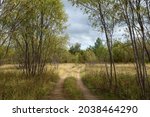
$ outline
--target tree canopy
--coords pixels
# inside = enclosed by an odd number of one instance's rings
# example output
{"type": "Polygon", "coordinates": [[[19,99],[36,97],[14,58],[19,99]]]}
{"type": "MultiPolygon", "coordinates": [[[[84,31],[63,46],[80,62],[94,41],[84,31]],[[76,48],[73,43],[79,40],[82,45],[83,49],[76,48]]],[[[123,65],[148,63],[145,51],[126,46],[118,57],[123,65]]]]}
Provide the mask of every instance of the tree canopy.
{"type": "Polygon", "coordinates": [[[0,41],[2,45],[5,42],[9,47],[12,43],[15,48],[19,57],[18,60],[21,65],[25,70],[26,74],[30,74],[35,75],[35,74],[43,72],[45,64],[50,58],[49,56],[53,49],[54,45],[60,44],[58,38],[65,37],[63,34],[64,29],[66,28],[65,23],[67,19],[62,2],[59,0],[26,0],[22,1],[18,0],[4,0],[2,4],[1,10],[0,25],[1,30],[0,34],[2,35],[0,41]]]}

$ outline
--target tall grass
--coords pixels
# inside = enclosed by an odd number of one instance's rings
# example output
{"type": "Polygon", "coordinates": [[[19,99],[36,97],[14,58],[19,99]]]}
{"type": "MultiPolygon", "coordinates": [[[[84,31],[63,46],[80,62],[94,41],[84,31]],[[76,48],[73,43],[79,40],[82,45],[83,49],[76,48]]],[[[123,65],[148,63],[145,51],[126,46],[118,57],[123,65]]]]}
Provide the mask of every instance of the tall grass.
{"type": "Polygon", "coordinates": [[[77,84],[77,79],[73,77],[69,77],[65,79],[64,84],[64,94],[66,99],[75,100],[79,100],[84,99],[83,94],[80,90],[77,84]]]}
{"type": "Polygon", "coordinates": [[[33,76],[26,78],[22,73],[18,72],[0,72],[0,99],[3,100],[37,100],[44,99],[45,96],[50,94],[53,90],[58,79],[59,79],[58,75],[53,72],[49,72],[42,74],[39,76],[31,77],[33,76]]]}
{"type": "MultiPolygon", "coordinates": [[[[98,72],[94,71],[96,72],[89,72],[84,75],[82,79],[85,85],[90,89],[92,93],[96,95],[101,99],[122,99],[120,100],[124,99],[129,100],[141,99],[140,94],[139,88],[136,82],[136,76],[132,74],[122,74],[122,73],[117,75],[118,81],[118,83],[117,92],[115,93],[111,91],[107,79],[106,74],[103,73],[105,72],[98,72]]],[[[147,89],[147,92],[150,92],[150,89],[147,89]]],[[[150,100],[150,93],[148,93],[149,98],[150,100]]]]}

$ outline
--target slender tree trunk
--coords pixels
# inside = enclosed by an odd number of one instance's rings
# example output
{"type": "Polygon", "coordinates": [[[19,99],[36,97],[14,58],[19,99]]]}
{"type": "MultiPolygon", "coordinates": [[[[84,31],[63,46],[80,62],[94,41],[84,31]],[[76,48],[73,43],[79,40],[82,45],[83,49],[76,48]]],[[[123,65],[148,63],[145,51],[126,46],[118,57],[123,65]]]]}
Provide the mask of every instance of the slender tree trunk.
{"type": "Polygon", "coordinates": [[[112,87],[114,82],[115,86],[115,90],[116,92],[118,82],[117,81],[116,70],[114,61],[112,51],[112,46],[111,48],[112,44],[111,46],[112,39],[111,41],[109,35],[108,37],[109,33],[108,35],[109,32],[106,25],[107,25],[105,21],[104,15],[103,15],[101,7],[101,3],[99,3],[99,14],[101,19],[100,20],[104,28],[104,30],[106,38],[107,44],[109,55],[110,69],[110,73],[109,71],[110,75],[109,74],[110,78],[108,79],[112,79],[110,81],[110,87],[112,87]]]}

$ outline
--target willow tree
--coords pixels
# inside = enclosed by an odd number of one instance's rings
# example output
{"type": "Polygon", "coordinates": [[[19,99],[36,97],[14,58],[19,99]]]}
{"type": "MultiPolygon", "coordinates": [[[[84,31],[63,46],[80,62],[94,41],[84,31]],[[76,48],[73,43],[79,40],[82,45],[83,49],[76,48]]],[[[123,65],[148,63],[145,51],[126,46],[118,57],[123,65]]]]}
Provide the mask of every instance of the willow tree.
{"type": "Polygon", "coordinates": [[[18,61],[26,74],[29,75],[33,75],[40,74],[45,71],[44,70],[45,65],[49,58],[49,54],[52,50],[52,45],[55,40],[54,39],[58,37],[63,36],[63,32],[66,27],[65,28],[65,23],[67,20],[66,14],[65,14],[62,2],[59,0],[26,0],[22,1],[18,0],[4,0],[2,6],[1,24],[3,28],[3,31],[6,31],[5,37],[7,37],[7,40],[13,44],[18,54],[18,61]]]}
{"type": "Polygon", "coordinates": [[[114,60],[112,49],[112,45],[113,41],[112,38],[113,40],[114,27],[116,23],[115,17],[115,13],[117,12],[113,11],[112,10],[114,6],[114,0],[68,0],[70,1],[75,5],[83,10],[84,10],[85,13],[89,15],[89,18],[93,26],[101,32],[104,32],[106,39],[106,41],[108,49],[109,59],[109,63],[110,67],[107,67],[107,65],[106,65],[107,77],[109,82],[110,90],[114,89],[113,88],[113,86],[115,86],[115,90],[114,88],[115,92],[117,88],[117,81],[116,70],[114,60]]]}

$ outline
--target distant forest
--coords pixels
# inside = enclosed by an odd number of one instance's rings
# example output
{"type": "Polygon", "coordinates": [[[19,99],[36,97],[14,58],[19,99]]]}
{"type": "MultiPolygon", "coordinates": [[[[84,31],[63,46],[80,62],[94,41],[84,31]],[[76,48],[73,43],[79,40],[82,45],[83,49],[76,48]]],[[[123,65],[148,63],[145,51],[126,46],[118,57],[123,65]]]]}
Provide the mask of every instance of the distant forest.
{"type": "MultiPolygon", "coordinates": [[[[69,48],[67,46],[67,42],[66,45],[63,47],[57,48],[57,52],[55,49],[55,51],[52,56],[54,56],[47,61],[49,63],[87,63],[91,64],[104,63],[109,61],[108,50],[106,44],[103,44],[103,43],[102,39],[98,38],[97,39],[94,45],[95,46],[89,46],[86,50],[82,49],[81,50],[81,45],[80,43],[76,43],[69,48]]],[[[133,49],[131,43],[132,42],[128,40],[126,41],[122,41],[116,40],[112,45],[112,49],[115,63],[132,63],[134,62],[134,58],[133,49]]],[[[15,48],[11,47],[10,46],[8,50],[6,55],[7,46],[1,46],[0,49],[0,56],[1,56],[0,60],[0,64],[17,64],[17,60],[16,58],[17,52],[16,54],[15,48]]],[[[149,55],[150,47],[150,45],[147,41],[147,51],[144,53],[149,55]]],[[[147,64],[150,60],[148,56],[147,55],[145,59],[147,64]]],[[[137,41],[138,48],[140,48],[140,46],[137,41]]]]}

